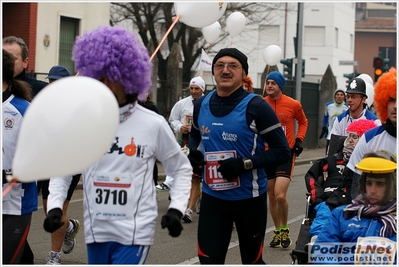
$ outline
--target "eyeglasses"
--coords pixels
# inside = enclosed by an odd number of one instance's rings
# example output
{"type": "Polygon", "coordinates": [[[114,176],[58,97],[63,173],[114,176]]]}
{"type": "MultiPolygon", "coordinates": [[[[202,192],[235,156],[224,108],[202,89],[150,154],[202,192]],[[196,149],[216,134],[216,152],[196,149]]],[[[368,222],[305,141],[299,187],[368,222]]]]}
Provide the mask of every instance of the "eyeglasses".
{"type": "Polygon", "coordinates": [[[354,99],[361,98],[364,96],[358,95],[354,95],[348,94],[344,97],[347,99],[352,99],[350,98],[354,99]]]}
{"type": "Polygon", "coordinates": [[[359,139],[359,135],[354,133],[349,133],[348,138],[353,138],[351,139],[355,140],[359,139]]]}
{"type": "Polygon", "coordinates": [[[226,65],[229,70],[236,70],[240,68],[241,66],[235,63],[227,63],[217,62],[216,64],[215,62],[214,69],[220,71],[224,69],[226,65]]]}

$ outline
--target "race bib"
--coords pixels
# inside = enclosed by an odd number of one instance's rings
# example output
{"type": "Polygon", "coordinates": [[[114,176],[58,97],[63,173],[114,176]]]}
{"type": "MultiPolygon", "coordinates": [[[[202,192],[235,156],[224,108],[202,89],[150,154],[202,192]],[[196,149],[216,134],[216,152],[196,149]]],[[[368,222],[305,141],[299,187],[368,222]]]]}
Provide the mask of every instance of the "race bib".
{"type": "Polygon", "coordinates": [[[206,183],[212,190],[226,190],[235,188],[240,187],[240,181],[238,177],[236,177],[230,181],[223,179],[222,175],[217,170],[220,165],[217,161],[224,160],[231,158],[236,158],[236,151],[222,151],[220,152],[206,152],[205,155],[206,166],[204,174],[206,183]]]}
{"type": "Polygon", "coordinates": [[[129,194],[134,194],[134,187],[132,187],[132,178],[131,174],[124,173],[120,174],[106,173],[97,173],[93,175],[93,185],[89,196],[95,198],[90,201],[94,211],[94,215],[96,219],[105,220],[130,219],[133,218],[133,209],[131,208],[133,204],[132,197],[129,197],[129,194]]]}

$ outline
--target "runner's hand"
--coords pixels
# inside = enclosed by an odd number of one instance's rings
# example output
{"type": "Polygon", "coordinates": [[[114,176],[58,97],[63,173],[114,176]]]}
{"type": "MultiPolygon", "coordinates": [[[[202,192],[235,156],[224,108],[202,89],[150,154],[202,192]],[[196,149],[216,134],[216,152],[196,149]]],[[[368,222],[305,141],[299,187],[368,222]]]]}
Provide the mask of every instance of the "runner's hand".
{"type": "Polygon", "coordinates": [[[181,212],[175,209],[171,208],[167,212],[162,218],[161,223],[162,229],[166,228],[167,227],[169,231],[169,235],[173,237],[178,237],[183,229],[181,222],[182,214],[181,212]]]}
{"type": "Polygon", "coordinates": [[[203,172],[203,165],[205,165],[205,161],[203,159],[203,155],[201,151],[197,150],[190,150],[188,157],[188,158],[193,169],[193,173],[198,175],[201,176],[203,172]]]}
{"type": "Polygon", "coordinates": [[[328,131],[326,127],[322,127],[322,129],[321,133],[319,137],[319,139],[323,139],[321,138],[325,137],[325,135],[326,135],[328,131]]]}
{"type": "Polygon", "coordinates": [[[239,158],[229,158],[229,159],[217,161],[220,165],[218,168],[218,172],[222,173],[223,178],[229,181],[237,177],[242,173],[245,171],[244,163],[243,159],[239,158]]]}
{"type": "Polygon", "coordinates": [[[297,157],[302,153],[303,149],[302,145],[302,141],[298,138],[295,139],[295,144],[293,148],[293,152],[295,153],[297,157]]]}
{"type": "Polygon", "coordinates": [[[43,226],[46,231],[52,233],[58,229],[63,225],[64,225],[64,222],[61,221],[62,214],[62,210],[60,208],[56,208],[49,211],[47,216],[44,222],[43,226]]]}

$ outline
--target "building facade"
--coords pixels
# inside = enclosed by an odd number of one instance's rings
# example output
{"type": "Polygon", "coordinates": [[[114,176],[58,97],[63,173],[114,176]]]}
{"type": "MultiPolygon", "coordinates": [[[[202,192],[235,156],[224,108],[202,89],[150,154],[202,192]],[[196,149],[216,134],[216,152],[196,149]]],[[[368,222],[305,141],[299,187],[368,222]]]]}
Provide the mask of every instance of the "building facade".
{"type": "Polygon", "coordinates": [[[2,3],[3,19],[3,37],[13,35],[22,38],[27,44],[29,51],[29,61],[27,72],[33,72],[37,74],[37,79],[44,80],[50,68],[55,65],[62,65],[68,68],[72,74],[75,72],[73,63],[71,59],[72,48],[76,37],[101,25],[109,25],[110,11],[110,3],[104,2],[93,3],[73,2],[68,3],[60,2],[36,2],[28,3],[22,2],[20,3],[2,3]]]}

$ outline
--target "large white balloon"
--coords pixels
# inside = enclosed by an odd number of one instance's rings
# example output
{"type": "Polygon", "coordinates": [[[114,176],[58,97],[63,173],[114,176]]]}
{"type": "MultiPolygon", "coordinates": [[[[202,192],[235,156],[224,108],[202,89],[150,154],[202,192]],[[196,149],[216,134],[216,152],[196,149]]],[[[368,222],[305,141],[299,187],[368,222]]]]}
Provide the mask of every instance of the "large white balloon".
{"type": "Polygon", "coordinates": [[[210,25],[221,18],[225,11],[227,6],[227,2],[192,2],[186,1],[188,2],[174,2],[174,7],[176,14],[180,16],[180,21],[189,26],[201,28],[210,25]]]}
{"type": "Polygon", "coordinates": [[[103,83],[91,78],[78,76],[63,78],[48,85],[35,97],[25,114],[20,130],[12,168],[14,178],[21,182],[28,182],[46,179],[55,176],[63,176],[78,173],[98,161],[107,151],[111,146],[116,135],[119,123],[119,108],[115,97],[109,89],[103,83]]]}
{"type": "Polygon", "coordinates": [[[230,14],[226,21],[226,26],[231,37],[234,37],[238,35],[244,28],[246,23],[246,19],[244,15],[240,12],[234,12],[230,14]]]}
{"type": "Polygon", "coordinates": [[[366,102],[369,108],[370,107],[371,107],[374,102],[374,86],[368,82],[365,82],[366,86],[366,91],[367,97],[366,102]]]}
{"type": "Polygon", "coordinates": [[[280,61],[282,58],[283,53],[280,47],[276,45],[270,45],[264,49],[264,60],[267,65],[272,66],[277,65],[280,61]]]}
{"type": "Polygon", "coordinates": [[[202,32],[205,39],[208,43],[213,43],[219,38],[221,31],[221,26],[219,22],[217,21],[212,24],[203,28],[202,27],[202,32]]]}
{"type": "Polygon", "coordinates": [[[361,74],[357,76],[357,78],[361,78],[362,79],[367,83],[368,83],[372,85],[374,84],[373,79],[367,74],[361,74]]]}

